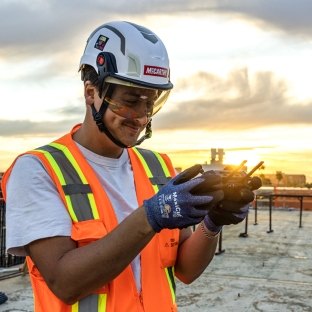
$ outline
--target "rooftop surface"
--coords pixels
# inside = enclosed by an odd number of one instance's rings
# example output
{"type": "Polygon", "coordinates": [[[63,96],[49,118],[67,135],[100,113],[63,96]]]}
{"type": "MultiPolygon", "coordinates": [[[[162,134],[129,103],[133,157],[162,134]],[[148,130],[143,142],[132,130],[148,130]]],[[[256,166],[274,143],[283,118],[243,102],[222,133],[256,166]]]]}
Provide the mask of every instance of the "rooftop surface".
{"type": "MultiPolygon", "coordinates": [[[[257,222],[255,222],[255,210],[250,210],[248,222],[233,226],[224,227],[221,243],[216,251],[220,252],[201,276],[192,285],[187,285],[177,282],[177,300],[180,312],[202,311],[217,312],[229,311],[250,312],[266,311],[271,312],[300,311],[312,311],[312,211],[303,211],[301,228],[299,210],[273,210],[270,226],[269,210],[258,210],[257,217],[257,222]]],[[[4,279],[0,281],[0,292],[4,292],[8,297],[8,301],[0,306],[1,312],[18,311],[29,312],[33,311],[32,292],[27,275],[4,279]]],[[[4,274],[3,269],[0,267],[0,276],[4,274]]]]}

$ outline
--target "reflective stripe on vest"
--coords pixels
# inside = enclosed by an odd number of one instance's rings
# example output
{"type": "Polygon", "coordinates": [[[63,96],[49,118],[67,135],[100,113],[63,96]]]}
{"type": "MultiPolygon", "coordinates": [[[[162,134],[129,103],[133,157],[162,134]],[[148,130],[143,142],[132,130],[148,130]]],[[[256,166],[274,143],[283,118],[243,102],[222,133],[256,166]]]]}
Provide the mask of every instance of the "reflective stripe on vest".
{"type": "Polygon", "coordinates": [[[150,181],[153,186],[155,193],[157,193],[161,187],[165,185],[171,178],[171,176],[166,164],[162,157],[157,153],[152,151],[139,148],[133,148],[133,150],[136,154],[140,160],[150,181]]]}
{"type": "MultiPolygon", "coordinates": [[[[73,221],[78,222],[93,219],[99,219],[98,211],[92,191],[84,175],[72,154],[66,146],[55,142],[39,148],[35,151],[43,153],[53,169],[63,189],[69,213],[73,221]]],[[[88,312],[92,311],[102,312],[106,312],[107,294],[93,294],[81,299],[71,306],[71,312],[88,312]]]]}
{"type": "Polygon", "coordinates": [[[84,175],[70,151],[66,146],[56,143],[49,143],[51,144],[36,149],[37,152],[42,152],[52,167],[63,189],[69,213],[73,221],[78,222],[93,219],[99,219],[99,216],[94,197],[90,187],[84,175]]]}
{"type": "Polygon", "coordinates": [[[72,309],[71,312],[93,312],[91,311],[106,312],[107,295],[108,294],[94,294],[84,298],[72,305],[72,309]]]}
{"type": "MultiPolygon", "coordinates": [[[[99,219],[99,215],[93,194],[89,184],[74,157],[67,147],[61,144],[54,142],[35,150],[43,153],[53,169],[63,189],[68,210],[73,221],[76,222],[94,219],[99,219]]],[[[148,177],[151,182],[155,193],[171,179],[169,170],[164,160],[159,153],[139,148],[133,148],[133,150],[140,160],[148,177]]],[[[72,312],[106,311],[107,294],[94,294],[86,297],[72,305],[72,312]]],[[[169,267],[164,269],[168,282],[173,303],[176,303],[174,272],[174,267],[169,267]]]]}
{"type": "MultiPolygon", "coordinates": [[[[153,186],[154,191],[156,193],[172,178],[165,162],[159,153],[152,151],[144,149],[138,148],[133,148],[133,149],[140,160],[144,168],[147,175],[153,186]]],[[[172,300],[174,304],[176,301],[176,294],[175,296],[176,286],[174,276],[174,267],[169,267],[164,269],[168,282],[170,289],[172,300]]]]}

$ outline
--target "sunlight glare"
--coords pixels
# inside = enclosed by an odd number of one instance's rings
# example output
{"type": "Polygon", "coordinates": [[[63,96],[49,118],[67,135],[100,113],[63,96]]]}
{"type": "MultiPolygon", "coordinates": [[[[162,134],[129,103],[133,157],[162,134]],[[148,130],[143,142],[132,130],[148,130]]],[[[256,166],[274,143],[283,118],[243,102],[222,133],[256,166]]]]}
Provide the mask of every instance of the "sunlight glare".
{"type": "Polygon", "coordinates": [[[224,162],[225,164],[234,165],[239,165],[243,160],[247,161],[246,165],[249,170],[251,169],[258,164],[261,160],[259,156],[255,150],[240,150],[236,151],[226,151],[224,158],[224,162]]]}

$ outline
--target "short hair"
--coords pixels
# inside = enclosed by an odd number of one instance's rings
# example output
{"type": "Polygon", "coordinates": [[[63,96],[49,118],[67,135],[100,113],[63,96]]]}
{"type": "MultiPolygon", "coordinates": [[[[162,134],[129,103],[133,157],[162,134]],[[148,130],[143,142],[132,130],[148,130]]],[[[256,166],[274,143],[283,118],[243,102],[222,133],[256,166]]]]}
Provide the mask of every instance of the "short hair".
{"type": "Polygon", "coordinates": [[[83,82],[90,81],[99,91],[100,87],[100,83],[98,74],[94,68],[92,66],[88,65],[83,65],[83,67],[81,69],[81,79],[83,82]]]}

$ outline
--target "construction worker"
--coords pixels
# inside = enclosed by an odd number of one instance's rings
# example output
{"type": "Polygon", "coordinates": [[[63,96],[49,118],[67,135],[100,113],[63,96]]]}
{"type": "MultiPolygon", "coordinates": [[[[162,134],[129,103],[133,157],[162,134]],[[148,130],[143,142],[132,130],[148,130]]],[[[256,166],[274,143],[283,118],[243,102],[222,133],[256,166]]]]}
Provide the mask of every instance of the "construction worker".
{"type": "Polygon", "coordinates": [[[222,225],[241,222],[248,213],[248,201],[225,201],[223,191],[218,187],[221,177],[215,174],[200,175],[201,166],[194,166],[175,176],[174,168],[166,155],[135,147],[151,135],[151,119],[165,103],[173,86],[169,77],[169,62],[165,46],[157,35],[144,27],[124,21],[106,23],[94,30],[88,39],[79,67],[83,81],[86,112],[84,121],[58,140],[19,156],[4,175],[2,186],[7,208],[7,248],[10,253],[26,256],[34,295],[35,312],[100,311],[163,311],[177,311],[175,292],[175,277],[186,283],[190,283],[200,276],[213,258],[222,225]],[[191,225],[200,224],[193,233],[191,225]]]}

